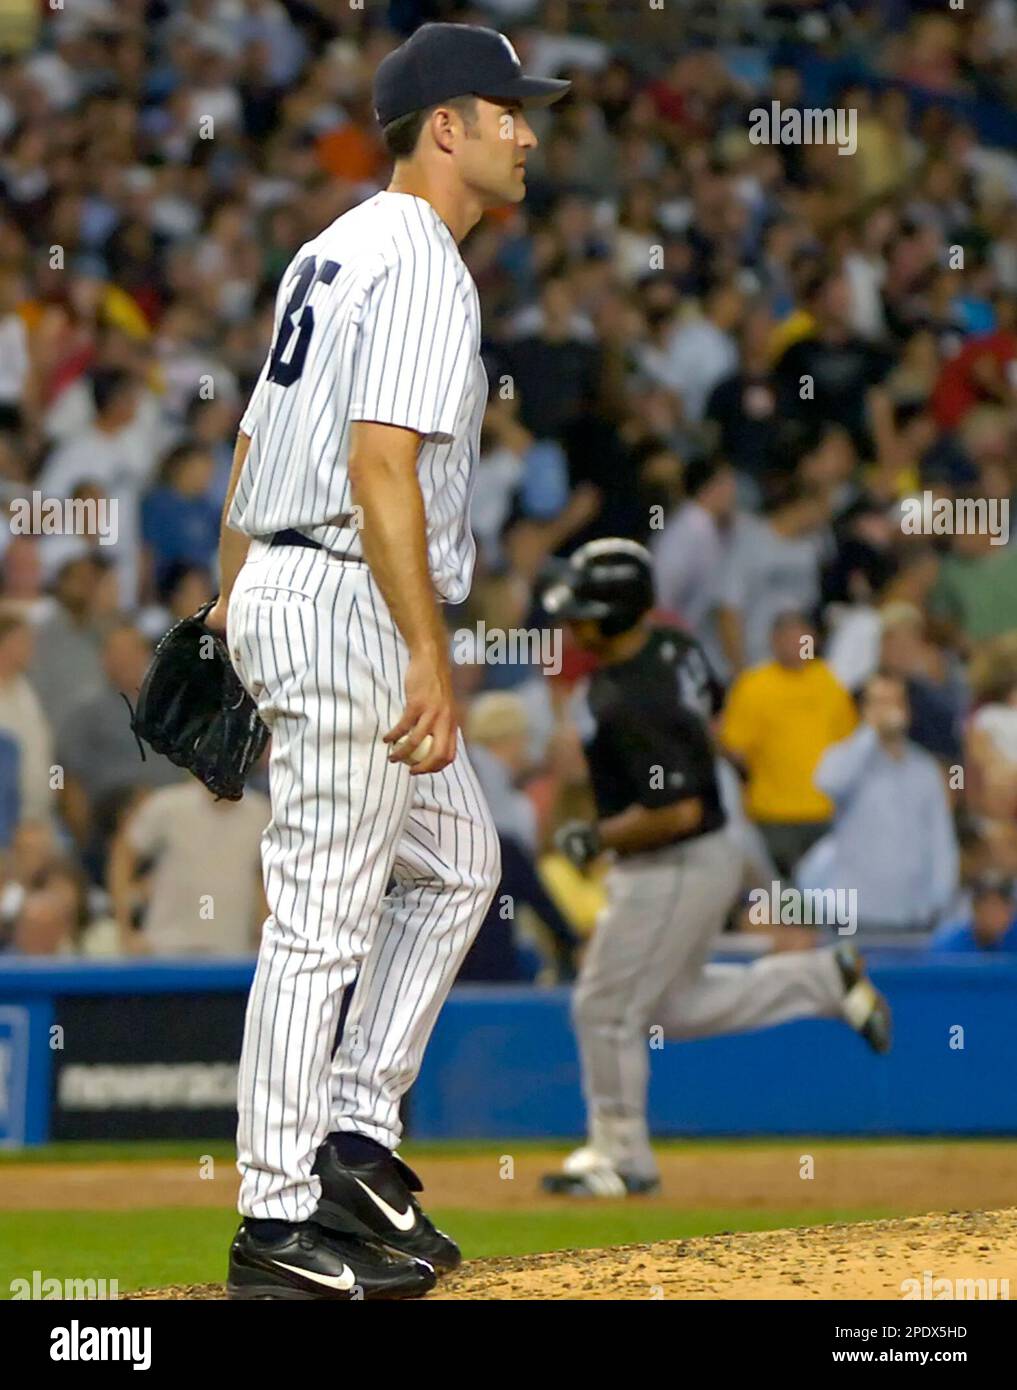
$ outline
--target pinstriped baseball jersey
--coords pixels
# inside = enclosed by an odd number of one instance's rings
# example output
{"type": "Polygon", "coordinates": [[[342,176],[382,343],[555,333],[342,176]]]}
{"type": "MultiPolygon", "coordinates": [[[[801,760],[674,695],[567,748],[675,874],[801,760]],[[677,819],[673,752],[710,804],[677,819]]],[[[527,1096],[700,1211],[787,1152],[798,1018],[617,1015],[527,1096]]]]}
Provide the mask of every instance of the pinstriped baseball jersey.
{"type": "Polygon", "coordinates": [[[474,559],[468,502],[488,384],[479,359],[480,323],[476,290],[449,229],[426,200],[386,191],[346,214],[300,250],[279,288],[273,346],[240,427],[252,440],[229,515],[230,524],[253,538],[228,604],[228,642],[238,672],[271,732],[271,821],[262,843],[268,910],[247,1014],[238,1090],[240,1209],[248,1217],[301,1222],[314,1215],[322,1193],[313,1160],[325,1133],[351,1132],[394,1150],[401,1137],[400,1102],[416,1075],[434,1022],[499,881],[499,840],[464,747],[441,773],[412,777],[406,764],[389,764],[384,737],[404,708],[410,652],[361,553],[348,472],[350,421],[371,420],[413,429],[422,436],[418,464],[432,576],[439,594],[455,602],[468,594],[474,559]],[[266,539],[286,529],[301,530],[326,548],[314,549],[266,539]],[[346,990],[349,1010],[336,1038],[346,990]]]}
{"type": "Polygon", "coordinates": [[[229,514],[229,525],[254,538],[288,528],[298,529],[336,553],[358,558],[362,552],[348,473],[351,421],[374,421],[413,429],[423,437],[418,459],[418,475],[425,508],[430,569],[438,593],[452,603],[468,595],[476,553],[468,510],[488,384],[480,358],[480,314],[476,288],[449,228],[428,201],[406,194],[382,192],[342,216],[298,251],[278,290],[273,344],[240,426],[252,440],[229,514]]]}

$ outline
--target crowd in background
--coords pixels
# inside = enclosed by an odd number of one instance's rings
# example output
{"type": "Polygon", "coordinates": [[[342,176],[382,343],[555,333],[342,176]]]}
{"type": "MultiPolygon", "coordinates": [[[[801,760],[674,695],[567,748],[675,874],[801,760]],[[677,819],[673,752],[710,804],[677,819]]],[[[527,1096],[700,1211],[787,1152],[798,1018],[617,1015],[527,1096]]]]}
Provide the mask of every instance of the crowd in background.
{"type": "MultiPolygon", "coordinates": [[[[862,931],[929,936],[940,949],[1017,949],[1017,547],[1001,520],[1017,488],[1017,2],[1001,0],[953,11],[940,3],[595,3],[525,0],[344,6],[304,0],[78,0],[62,9],[16,0],[0,15],[0,502],[11,514],[0,532],[0,938],[6,950],[233,954],[252,949],[263,914],[257,843],[269,812],[263,768],[240,805],[218,803],[159,757],[141,758],[127,715],[156,638],[215,592],[216,533],[239,417],[268,348],[277,281],[300,243],[388,180],[369,90],[376,63],[419,18],[461,18],[502,26],[531,72],[572,78],[569,98],[533,121],[542,142],[529,161],[527,202],[487,216],[462,248],[481,295],[490,394],[473,505],[479,564],[471,599],[448,616],[454,647],[464,726],[503,839],[507,875],[467,975],[507,979],[564,971],[603,899],[598,873],[581,878],[549,850],[555,824],[591,805],[569,694],[585,663],[566,643],[560,670],[488,659],[483,634],[547,628],[536,602],[545,561],[599,535],[646,542],[656,559],[660,616],[696,634],[727,693],[715,725],[729,811],[745,851],[745,884],[855,889],[862,931]],[[772,105],[855,111],[858,147],[752,143],[750,112],[772,105]],[[116,539],[16,526],[16,501],[38,495],[115,508],[116,539]],[[962,534],[933,527],[932,502],[980,500],[982,524],[962,534]]],[[[773,946],[801,944],[801,922],[773,928],[773,946]]]]}

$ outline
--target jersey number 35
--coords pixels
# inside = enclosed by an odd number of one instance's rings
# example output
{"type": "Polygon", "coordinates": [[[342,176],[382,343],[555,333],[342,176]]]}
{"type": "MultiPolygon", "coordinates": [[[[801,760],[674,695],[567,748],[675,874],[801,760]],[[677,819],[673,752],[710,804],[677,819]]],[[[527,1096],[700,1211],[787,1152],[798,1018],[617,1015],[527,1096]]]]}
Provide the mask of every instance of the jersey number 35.
{"type": "Polygon", "coordinates": [[[319,282],[330,285],[341,267],[338,263],[328,260],[323,261],[319,269],[316,257],[306,257],[298,266],[296,280],[279,327],[271,353],[268,380],[284,387],[292,385],[302,374],[314,325],[314,309],[306,302],[314,285],[319,282]],[[295,332],[297,336],[289,357],[285,356],[295,332]]]}

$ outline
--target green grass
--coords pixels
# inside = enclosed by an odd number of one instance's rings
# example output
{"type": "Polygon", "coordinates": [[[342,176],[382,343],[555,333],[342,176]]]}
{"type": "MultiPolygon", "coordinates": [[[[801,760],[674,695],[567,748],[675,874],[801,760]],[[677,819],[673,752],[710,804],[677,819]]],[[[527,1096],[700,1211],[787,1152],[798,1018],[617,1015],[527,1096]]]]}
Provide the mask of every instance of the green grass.
{"type": "MultiPolygon", "coordinates": [[[[120,1294],[143,1287],[220,1282],[224,1278],[227,1248],[238,1219],[232,1210],[162,1208],[114,1212],[28,1212],[3,1214],[3,1239],[0,1251],[0,1299],[10,1298],[10,1281],[40,1272],[41,1278],[118,1280],[120,1294]]],[[[825,1211],[730,1209],[688,1211],[654,1204],[590,1202],[563,1209],[495,1213],[445,1208],[433,1211],[437,1223],[457,1236],[467,1259],[674,1239],[731,1231],[759,1230],[851,1220],[874,1219],[891,1213],[878,1210],[825,1211]]]]}
{"type": "MultiPolygon", "coordinates": [[[[192,1160],[198,1155],[210,1155],[218,1162],[233,1163],[236,1149],[226,1140],[192,1140],[170,1141],[68,1141],[15,1150],[0,1150],[0,1167],[29,1163],[70,1163],[192,1160]]],[[[784,1136],[686,1138],[654,1139],[654,1146],[659,1152],[729,1150],[745,1151],[781,1148],[797,1149],[864,1148],[905,1144],[944,1146],[953,1144],[1014,1145],[1014,1136],[888,1136],[822,1137],[794,1135],[784,1136]]],[[[581,1140],[579,1135],[572,1142],[513,1138],[504,1139],[406,1142],[405,1153],[411,1158],[468,1156],[477,1154],[542,1152],[565,1153],[581,1140]]]]}

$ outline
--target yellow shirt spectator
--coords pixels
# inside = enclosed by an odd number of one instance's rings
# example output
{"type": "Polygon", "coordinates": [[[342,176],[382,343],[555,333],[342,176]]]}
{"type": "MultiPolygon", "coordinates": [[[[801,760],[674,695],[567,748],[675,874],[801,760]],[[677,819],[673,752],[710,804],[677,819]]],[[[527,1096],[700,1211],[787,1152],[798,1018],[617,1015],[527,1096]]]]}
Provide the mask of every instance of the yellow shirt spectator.
{"type": "Polygon", "coordinates": [[[825,749],[852,733],[858,718],[850,696],[822,659],[810,659],[790,667],[775,661],[746,670],[732,685],[721,727],[721,742],[739,758],[749,772],[744,805],[750,818],[759,822],[796,823],[826,821],[833,815],[833,804],[814,784],[814,772],[825,749]]]}
{"type": "Polygon", "coordinates": [[[563,854],[547,853],[540,858],[538,865],[539,876],[552,899],[582,937],[587,937],[592,934],[597,918],[606,905],[607,897],[604,885],[605,870],[602,862],[595,865],[587,872],[581,872],[563,854]]]}

